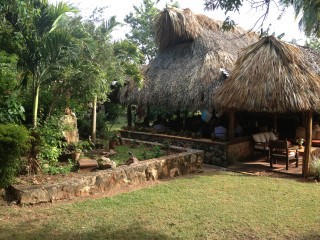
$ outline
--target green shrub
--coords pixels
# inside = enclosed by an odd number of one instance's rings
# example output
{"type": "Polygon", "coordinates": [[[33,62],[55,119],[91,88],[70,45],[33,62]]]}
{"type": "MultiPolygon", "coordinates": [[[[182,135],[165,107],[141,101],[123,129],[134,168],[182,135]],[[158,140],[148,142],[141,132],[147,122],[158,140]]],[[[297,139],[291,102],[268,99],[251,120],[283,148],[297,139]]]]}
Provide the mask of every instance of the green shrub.
{"type": "Polygon", "coordinates": [[[64,150],[66,144],[63,140],[63,133],[64,127],[60,117],[54,116],[47,121],[42,124],[42,126],[39,126],[36,130],[40,138],[40,142],[39,151],[37,154],[37,160],[39,158],[42,169],[45,173],[56,173],[55,168],[58,167],[58,161],[60,156],[64,150]]]}
{"type": "Polygon", "coordinates": [[[311,163],[310,166],[310,176],[311,176],[319,180],[320,180],[320,158],[314,158],[311,163]]]}
{"type": "Polygon", "coordinates": [[[154,146],[153,149],[154,154],[154,158],[158,158],[163,155],[162,150],[161,152],[161,147],[159,146],[154,146]]]}
{"type": "Polygon", "coordinates": [[[15,176],[19,170],[21,166],[21,156],[29,149],[30,145],[29,143],[30,137],[28,130],[24,127],[19,125],[9,124],[0,124],[0,188],[5,188],[9,186],[12,182],[15,176]]]}

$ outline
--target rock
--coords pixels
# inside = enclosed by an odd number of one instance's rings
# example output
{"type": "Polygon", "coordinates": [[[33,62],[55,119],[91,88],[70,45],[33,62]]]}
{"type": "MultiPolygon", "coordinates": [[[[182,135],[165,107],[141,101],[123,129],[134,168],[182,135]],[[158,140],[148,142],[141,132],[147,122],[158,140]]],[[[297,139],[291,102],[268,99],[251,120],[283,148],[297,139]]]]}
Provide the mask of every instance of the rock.
{"type": "Polygon", "coordinates": [[[131,165],[139,163],[139,160],[135,157],[130,157],[126,162],[125,164],[127,165],[131,165]]]}
{"type": "Polygon", "coordinates": [[[40,183],[35,179],[33,179],[32,182],[34,185],[39,185],[40,183]]]}
{"type": "Polygon", "coordinates": [[[103,155],[107,157],[109,157],[115,155],[117,152],[113,149],[108,150],[110,151],[106,151],[102,152],[102,156],[103,155]]]}
{"type": "Polygon", "coordinates": [[[110,162],[111,161],[110,158],[103,156],[102,155],[98,161],[103,161],[110,162]]]}
{"type": "Polygon", "coordinates": [[[11,201],[8,205],[11,206],[19,204],[16,202],[18,201],[11,201]]]}
{"type": "Polygon", "coordinates": [[[175,176],[180,176],[181,174],[179,168],[176,167],[171,169],[169,174],[170,178],[177,177],[175,176]]]}
{"type": "Polygon", "coordinates": [[[112,168],[112,169],[116,168],[116,164],[115,162],[110,160],[111,159],[104,156],[103,156],[98,160],[99,166],[99,168],[102,169],[107,169],[112,168]]]}

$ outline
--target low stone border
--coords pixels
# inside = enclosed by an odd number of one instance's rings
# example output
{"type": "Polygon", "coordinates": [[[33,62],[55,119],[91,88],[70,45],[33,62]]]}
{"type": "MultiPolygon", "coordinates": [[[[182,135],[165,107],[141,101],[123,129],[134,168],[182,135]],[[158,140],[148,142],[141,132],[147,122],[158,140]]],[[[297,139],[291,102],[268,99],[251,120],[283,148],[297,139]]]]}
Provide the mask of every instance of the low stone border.
{"type": "Polygon", "coordinates": [[[248,160],[252,158],[253,154],[252,150],[253,150],[251,138],[247,137],[237,138],[230,142],[223,142],[213,141],[209,139],[198,139],[182,137],[178,136],[161,134],[157,133],[141,132],[125,130],[120,130],[121,137],[142,140],[146,140],[159,143],[170,142],[172,145],[202,150],[204,151],[204,163],[225,167],[235,162],[248,160]]]}
{"type": "MultiPolygon", "coordinates": [[[[144,182],[159,179],[171,178],[182,175],[198,171],[202,168],[204,154],[202,150],[196,150],[178,147],[171,147],[171,148],[182,152],[175,154],[143,161],[140,161],[138,164],[126,166],[120,166],[113,170],[101,170],[94,172],[84,173],[79,173],[79,177],[75,177],[71,178],[66,181],[57,182],[53,184],[33,185],[29,186],[13,185],[11,187],[12,192],[18,204],[34,204],[48,202],[52,202],[56,200],[68,199],[72,199],[76,197],[86,196],[97,193],[107,192],[116,188],[120,188],[129,185],[137,185],[144,182]]],[[[149,144],[155,144],[148,142],[142,142],[149,144]]]]}

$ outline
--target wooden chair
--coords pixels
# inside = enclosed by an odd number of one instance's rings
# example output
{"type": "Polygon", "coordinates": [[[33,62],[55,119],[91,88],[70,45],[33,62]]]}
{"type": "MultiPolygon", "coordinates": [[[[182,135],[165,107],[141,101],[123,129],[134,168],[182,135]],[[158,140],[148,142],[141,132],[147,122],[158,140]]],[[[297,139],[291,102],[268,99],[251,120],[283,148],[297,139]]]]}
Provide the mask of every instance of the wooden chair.
{"type": "Polygon", "coordinates": [[[273,167],[273,163],[277,163],[277,160],[285,160],[286,164],[286,170],[288,170],[290,160],[295,160],[296,162],[296,167],[298,167],[298,153],[297,149],[290,149],[290,145],[288,141],[284,140],[275,140],[269,142],[270,160],[270,167],[273,167]]]}

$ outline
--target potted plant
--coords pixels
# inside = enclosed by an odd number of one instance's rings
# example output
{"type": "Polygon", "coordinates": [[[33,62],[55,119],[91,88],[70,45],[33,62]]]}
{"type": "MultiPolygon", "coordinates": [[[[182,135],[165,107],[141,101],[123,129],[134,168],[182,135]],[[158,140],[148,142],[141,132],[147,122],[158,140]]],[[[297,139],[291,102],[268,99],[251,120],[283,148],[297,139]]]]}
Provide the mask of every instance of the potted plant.
{"type": "Polygon", "coordinates": [[[82,153],[82,150],[81,143],[79,142],[75,143],[73,143],[70,145],[71,157],[73,161],[77,161],[79,160],[82,153]]]}
{"type": "Polygon", "coordinates": [[[111,149],[115,149],[115,148],[119,141],[119,138],[117,134],[115,133],[113,133],[110,138],[109,141],[109,148],[111,149]]]}
{"type": "Polygon", "coordinates": [[[300,149],[301,149],[303,144],[305,141],[306,140],[302,138],[298,138],[296,141],[297,145],[298,144],[300,149]]]}

